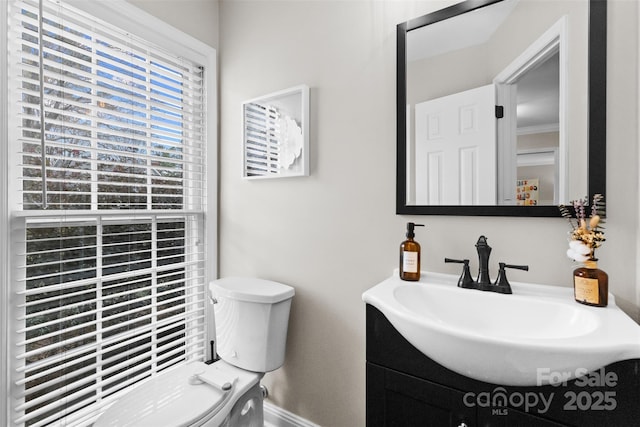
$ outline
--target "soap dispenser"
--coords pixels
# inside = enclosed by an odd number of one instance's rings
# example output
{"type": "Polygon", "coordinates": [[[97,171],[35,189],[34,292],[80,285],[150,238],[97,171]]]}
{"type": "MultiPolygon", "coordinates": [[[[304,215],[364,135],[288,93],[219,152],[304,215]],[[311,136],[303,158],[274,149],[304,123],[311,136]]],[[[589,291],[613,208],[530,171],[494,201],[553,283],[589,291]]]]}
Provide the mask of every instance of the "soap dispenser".
{"type": "Polygon", "coordinates": [[[420,278],[420,255],[421,249],[419,243],[414,240],[415,235],[414,231],[414,227],[419,226],[425,226],[422,224],[416,224],[412,222],[407,223],[406,239],[400,246],[400,252],[399,275],[402,280],[413,281],[418,281],[420,278]]]}

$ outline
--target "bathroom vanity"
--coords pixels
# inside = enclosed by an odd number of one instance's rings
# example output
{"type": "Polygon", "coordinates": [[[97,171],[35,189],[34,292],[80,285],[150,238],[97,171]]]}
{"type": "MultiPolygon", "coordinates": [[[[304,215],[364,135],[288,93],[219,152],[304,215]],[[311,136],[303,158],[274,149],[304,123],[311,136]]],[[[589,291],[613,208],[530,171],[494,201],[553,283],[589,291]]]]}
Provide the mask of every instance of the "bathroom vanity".
{"type": "MultiPolygon", "coordinates": [[[[536,296],[537,285],[513,284],[515,294],[489,296],[486,292],[457,288],[454,277],[426,273],[427,279],[412,285],[392,277],[362,294],[366,305],[366,418],[368,427],[383,426],[460,426],[516,426],[520,427],[559,426],[636,426],[640,417],[640,356],[635,356],[640,347],[640,327],[614,305],[604,309],[582,307],[571,300],[570,289],[549,286],[550,295],[536,296]],[[491,311],[503,314],[497,304],[518,306],[520,300],[542,307],[547,304],[560,313],[564,308],[556,303],[568,300],[567,310],[578,307],[573,315],[587,314],[579,323],[589,322],[589,315],[595,323],[584,329],[576,329],[576,337],[567,335],[570,328],[549,340],[542,335],[551,335],[554,331],[545,327],[546,318],[554,320],[550,312],[541,313],[539,334],[535,336],[523,329],[523,347],[519,348],[518,337],[506,340],[509,322],[525,329],[523,320],[504,318],[505,326],[490,330],[483,324],[482,315],[493,322],[491,311]],[[587,355],[603,350],[612,361],[595,368],[589,357],[577,354],[575,364],[559,364],[574,348],[587,355]],[[582,341],[592,341],[601,330],[612,336],[609,326],[622,331],[618,344],[611,342],[602,345],[583,343],[590,348],[580,348],[582,341]],[[434,291],[429,295],[435,306],[423,307],[427,314],[420,316],[414,312],[422,303],[417,295],[426,289],[434,291]],[[410,300],[394,307],[407,286],[423,287],[410,300]],[[476,321],[465,322],[466,298],[477,301],[475,309],[476,321]],[[436,305],[464,319],[458,324],[437,310],[436,305]],[[432,354],[439,362],[428,356],[431,347],[439,350],[432,354]],[[431,329],[442,330],[439,338],[431,329]],[[491,347],[499,347],[499,352],[491,353],[491,347]],[[465,337],[465,327],[473,333],[465,337]],[[526,370],[533,370],[534,376],[527,375],[526,370]],[[546,348],[549,354],[536,353],[546,348]],[[459,297],[460,303],[449,307],[459,297]],[[411,343],[405,336],[409,337],[420,349],[411,343]],[[533,357],[527,360],[528,349],[533,357]],[[411,328],[419,332],[413,336],[411,328]],[[389,318],[404,332],[399,331],[389,318]],[[481,329],[473,330],[477,323],[481,329]]],[[[523,312],[520,317],[528,317],[531,313],[523,312]]],[[[555,319],[569,321],[561,316],[555,319]]]]}

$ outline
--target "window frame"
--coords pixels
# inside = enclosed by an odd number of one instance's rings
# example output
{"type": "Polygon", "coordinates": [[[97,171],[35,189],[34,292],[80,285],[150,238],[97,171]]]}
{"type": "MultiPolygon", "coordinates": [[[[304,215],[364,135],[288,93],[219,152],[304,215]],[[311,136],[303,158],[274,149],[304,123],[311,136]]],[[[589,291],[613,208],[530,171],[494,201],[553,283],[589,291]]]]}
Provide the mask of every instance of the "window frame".
{"type": "MultiPolygon", "coordinates": [[[[180,52],[181,56],[205,66],[206,130],[205,143],[207,147],[205,178],[207,191],[204,209],[205,263],[205,284],[218,277],[217,259],[218,165],[218,147],[217,52],[215,48],[179,30],[162,20],[123,0],[111,0],[107,2],[98,2],[82,0],[64,0],[71,6],[107,22],[112,22],[122,29],[174,52],[180,52]]],[[[8,308],[10,302],[9,281],[11,277],[11,239],[12,207],[18,205],[14,202],[17,195],[9,191],[12,185],[9,165],[9,110],[3,107],[0,111],[0,159],[7,162],[0,169],[0,271],[0,321],[0,377],[0,385],[4,391],[5,398],[0,400],[0,418],[6,425],[10,425],[10,385],[9,342],[11,322],[8,308]]],[[[3,30],[0,34],[0,99],[4,100],[8,99],[9,91],[8,72],[8,47],[7,32],[3,30]]],[[[0,22],[7,23],[8,17],[9,2],[2,2],[0,9],[0,22]]],[[[213,328],[213,310],[207,310],[207,336],[213,328]]]]}

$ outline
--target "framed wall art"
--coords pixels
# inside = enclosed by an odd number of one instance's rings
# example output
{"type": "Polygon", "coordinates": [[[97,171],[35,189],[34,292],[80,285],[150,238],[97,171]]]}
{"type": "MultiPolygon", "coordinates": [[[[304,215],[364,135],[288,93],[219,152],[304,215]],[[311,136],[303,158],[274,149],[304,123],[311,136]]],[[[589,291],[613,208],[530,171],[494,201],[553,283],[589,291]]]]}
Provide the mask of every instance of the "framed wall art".
{"type": "Polygon", "coordinates": [[[248,179],[256,179],[304,176],[309,176],[309,86],[301,85],[292,88],[276,92],[243,102],[242,106],[243,122],[243,176],[248,179]]]}

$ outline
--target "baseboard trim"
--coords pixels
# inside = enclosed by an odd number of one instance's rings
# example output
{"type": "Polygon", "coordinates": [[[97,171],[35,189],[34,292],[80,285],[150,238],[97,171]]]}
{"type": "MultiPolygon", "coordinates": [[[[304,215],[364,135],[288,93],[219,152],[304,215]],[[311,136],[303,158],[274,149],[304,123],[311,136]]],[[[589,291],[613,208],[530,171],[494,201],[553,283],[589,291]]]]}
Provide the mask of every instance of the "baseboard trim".
{"type": "Polygon", "coordinates": [[[299,416],[277,406],[265,401],[263,405],[265,427],[321,427],[299,416]]]}

